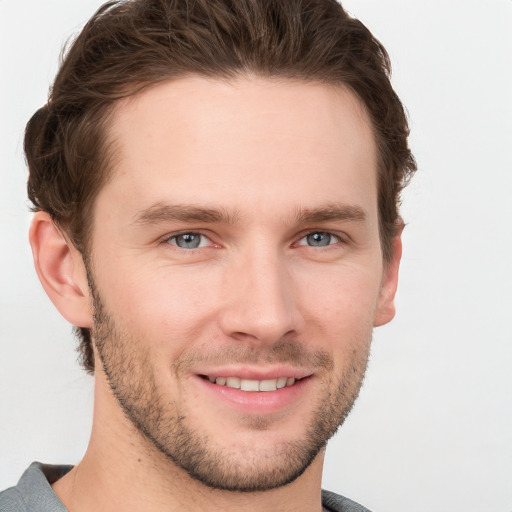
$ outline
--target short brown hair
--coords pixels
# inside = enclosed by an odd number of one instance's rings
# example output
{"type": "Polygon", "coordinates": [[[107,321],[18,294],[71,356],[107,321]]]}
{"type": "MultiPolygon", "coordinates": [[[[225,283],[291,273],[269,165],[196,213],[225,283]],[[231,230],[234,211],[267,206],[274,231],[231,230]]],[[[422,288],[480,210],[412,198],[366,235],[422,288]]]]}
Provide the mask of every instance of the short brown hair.
{"type": "MultiPolygon", "coordinates": [[[[378,149],[378,199],[380,236],[384,261],[390,261],[392,240],[401,222],[399,214],[400,194],[416,168],[407,140],[409,129],[404,109],[390,83],[390,62],[386,50],[360,21],[349,16],[336,0],[129,0],[107,2],[94,15],[71,46],[58,72],[47,103],[34,114],[26,127],[25,152],[29,168],[28,195],[36,210],[47,211],[83,255],[87,254],[94,200],[108,176],[110,154],[105,135],[109,115],[116,101],[139,92],[149,85],[191,74],[227,78],[249,73],[264,77],[279,77],[346,86],[356,94],[365,106],[372,122],[378,149]]],[[[82,363],[88,371],[93,372],[94,363],[89,330],[80,327],[82,363]]]]}

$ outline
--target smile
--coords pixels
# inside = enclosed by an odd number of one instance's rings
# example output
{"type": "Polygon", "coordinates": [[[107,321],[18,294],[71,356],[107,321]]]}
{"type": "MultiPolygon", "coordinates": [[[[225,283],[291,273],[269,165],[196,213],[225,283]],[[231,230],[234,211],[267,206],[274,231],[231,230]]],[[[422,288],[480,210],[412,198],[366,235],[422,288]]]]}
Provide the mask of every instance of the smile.
{"type": "Polygon", "coordinates": [[[237,377],[205,377],[212,383],[219,385],[250,392],[269,392],[295,385],[296,379],[292,377],[280,377],[275,379],[257,380],[246,379],[237,377]]]}

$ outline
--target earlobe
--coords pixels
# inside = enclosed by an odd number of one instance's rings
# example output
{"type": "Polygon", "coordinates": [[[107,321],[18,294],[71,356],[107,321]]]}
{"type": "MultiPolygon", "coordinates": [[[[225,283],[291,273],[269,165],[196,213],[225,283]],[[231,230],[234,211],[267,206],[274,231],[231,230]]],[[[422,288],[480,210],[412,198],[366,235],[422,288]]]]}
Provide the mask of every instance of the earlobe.
{"type": "Polygon", "coordinates": [[[401,229],[399,233],[392,241],[392,255],[390,261],[385,265],[381,285],[374,322],[374,328],[388,323],[395,317],[395,306],[394,301],[396,293],[398,282],[399,267],[402,254],[401,229]]]}
{"type": "Polygon", "coordinates": [[[29,237],[32,250],[35,268],[42,285],[50,299],[62,315],[67,320],[72,324],[79,327],[92,327],[92,319],[89,298],[89,291],[85,269],[81,254],[65,238],[61,232],[46,212],[37,212],[34,216],[30,228],[29,237]]]}

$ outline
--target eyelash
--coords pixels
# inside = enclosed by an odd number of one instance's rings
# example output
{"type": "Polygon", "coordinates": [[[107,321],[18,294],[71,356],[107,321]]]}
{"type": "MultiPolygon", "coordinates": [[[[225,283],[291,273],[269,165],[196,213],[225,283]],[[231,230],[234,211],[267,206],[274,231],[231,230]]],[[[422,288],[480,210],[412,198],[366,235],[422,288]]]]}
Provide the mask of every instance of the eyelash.
{"type": "Polygon", "coordinates": [[[315,230],[311,230],[303,235],[296,244],[298,245],[312,247],[329,247],[338,243],[344,242],[341,236],[332,232],[328,231],[315,230]],[[333,237],[336,241],[334,243],[330,243],[324,246],[314,246],[306,244],[301,244],[300,242],[310,236],[315,234],[322,235],[327,235],[331,238],[331,242],[333,237]]]}
{"type": "MultiPolygon", "coordinates": [[[[312,230],[303,234],[293,245],[303,246],[315,248],[327,248],[340,243],[348,243],[342,236],[329,231],[312,230]],[[305,243],[300,243],[308,237],[315,234],[322,235],[327,235],[332,238],[328,242],[332,242],[334,237],[334,243],[328,243],[327,245],[322,245],[316,246],[305,243]]],[[[205,246],[201,246],[202,240],[200,240],[198,247],[193,247],[187,248],[181,247],[176,243],[172,243],[172,241],[176,242],[179,237],[186,235],[198,236],[208,240],[215,245],[207,235],[199,231],[182,231],[165,237],[162,241],[163,244],[173,245],[175,247],[184,251],[190,251],[197,249],[205,248],[205,246]]]]}
{"type": "MultiPolygon", "coordinates": [[[[163,245],[164,244],[172,245],[178,249],[182,249],[184,251],[188,251],[200,248],[205,248],[200,246],[199,247],[185,248],[178,246],[177,243],[172,243],[170,242],[175,241],[180,237],[186,235],[190,235],[202,237],[202,239],[206,239],[213,243],[209,237],[203,233],[199,231],[183,231],[166,236],[162,241],[163,245]]],[[[200,245],[202,242],[200,240],[200,245]]]]}

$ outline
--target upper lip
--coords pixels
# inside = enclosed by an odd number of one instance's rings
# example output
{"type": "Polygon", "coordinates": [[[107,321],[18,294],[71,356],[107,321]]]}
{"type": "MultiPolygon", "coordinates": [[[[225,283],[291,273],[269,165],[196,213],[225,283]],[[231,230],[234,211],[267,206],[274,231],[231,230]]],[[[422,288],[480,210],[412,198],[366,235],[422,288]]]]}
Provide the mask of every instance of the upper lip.
{"type": "Polygon", "coordinates": [[[288,365],[271,366],[267,367],[245,366],[226,366],[201,369],[194,374],[204,376],[215,378],[220,377],[238,377],[242,379],[253,380],[267,380],[276,379],[282,377],[300,379],[311,376],[314,372],[306,368],[293,367],[288,365]]]}

